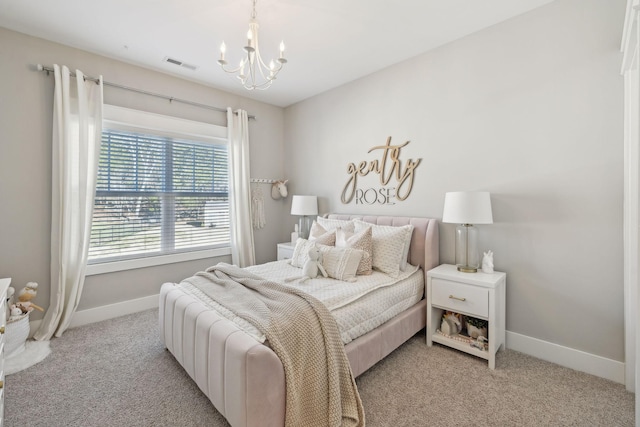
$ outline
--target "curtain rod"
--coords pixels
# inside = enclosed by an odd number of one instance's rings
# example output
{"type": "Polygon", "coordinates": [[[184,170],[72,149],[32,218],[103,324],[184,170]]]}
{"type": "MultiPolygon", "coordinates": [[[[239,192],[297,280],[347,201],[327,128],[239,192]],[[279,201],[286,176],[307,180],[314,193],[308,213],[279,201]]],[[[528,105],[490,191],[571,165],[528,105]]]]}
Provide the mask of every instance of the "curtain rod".
{"type": "MultiPolygon", "coordinates": [[[[227,113],[226,109],[209,105],[186,100],[169,96],[143,90],[109,82],[103,80],[103,85],[121,89],[168,100],[170,103],[174,101],[202,108],[227,113]]],[[[41,64],[36,64],[37,71],[44,71],[48,75],[55,70],[50,67],[44,66],[41,64]]],[[[84,76],[84,79],[98,83],[99,79],[89,76],[84,76]]],[[[255,115],[248,115],[248,119],[256,119],[255,115]]],[[[75,78],[75,72],[70,74],[75,78]]]]}

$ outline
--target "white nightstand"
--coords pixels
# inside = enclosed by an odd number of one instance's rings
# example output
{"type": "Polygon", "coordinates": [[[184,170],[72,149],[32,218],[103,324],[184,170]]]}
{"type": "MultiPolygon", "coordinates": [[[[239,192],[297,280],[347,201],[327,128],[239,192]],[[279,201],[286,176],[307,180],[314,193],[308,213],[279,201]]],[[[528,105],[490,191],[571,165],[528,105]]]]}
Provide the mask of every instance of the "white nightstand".
{"type": "Polygon", "coordinates": [[[289,242],[286,242],[282,243],[278,243],[277,246],[277,259],[278,261],[292,258],[293,252],[295,247],[295,243],[289,242]]]}
{"type": "Polygon", "coordinates": [[[426,335],[427,345],[431,346],[435,342],[463,351],[488,360],[489,368],[495,369],[495,355],[499,348],[505,344],[505,302],[506,274],[501,272],[486,274],[481,272],[475,273],[463,273],[458,271],[455,265],[447,265],[443,264],[427,272],[427,288],[426,292],[427,306],[427,319],[426,335]],[[488,350],[483,351],[466,343],[447,337],[436,332],[440,327],[442,315],[445,310],[451,311],[478,318],[488,320],[488,350]]]}

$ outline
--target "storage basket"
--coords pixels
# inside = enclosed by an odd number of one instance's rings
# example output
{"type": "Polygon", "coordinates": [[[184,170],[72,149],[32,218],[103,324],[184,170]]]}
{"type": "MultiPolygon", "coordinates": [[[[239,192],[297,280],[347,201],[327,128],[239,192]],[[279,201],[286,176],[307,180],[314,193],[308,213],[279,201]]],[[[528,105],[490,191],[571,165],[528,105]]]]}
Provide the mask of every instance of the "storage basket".
{"type": "Polygon", "coordinates": [[[25,348],[26,340],[30,332],[29,313],[25,313],[22,317],[7,322],[5,330],[5,357],[10,357],[11,355],[21,353],[25,348]]]}

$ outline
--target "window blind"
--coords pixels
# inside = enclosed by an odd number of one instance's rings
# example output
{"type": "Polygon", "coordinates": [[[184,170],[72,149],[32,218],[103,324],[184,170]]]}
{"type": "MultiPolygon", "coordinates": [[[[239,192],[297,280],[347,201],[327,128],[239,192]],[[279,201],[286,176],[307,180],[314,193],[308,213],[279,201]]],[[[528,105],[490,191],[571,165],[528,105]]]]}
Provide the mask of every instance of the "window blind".
{"type": "Polygon", "coordinates": [[[228,246],[230,242],[230,225],[228,195],[228,153],[226,144],[208,143],[159,135],[112,129],[104,129],[103,133],[89,254],[89,263],[112,261],[228,246]]]}

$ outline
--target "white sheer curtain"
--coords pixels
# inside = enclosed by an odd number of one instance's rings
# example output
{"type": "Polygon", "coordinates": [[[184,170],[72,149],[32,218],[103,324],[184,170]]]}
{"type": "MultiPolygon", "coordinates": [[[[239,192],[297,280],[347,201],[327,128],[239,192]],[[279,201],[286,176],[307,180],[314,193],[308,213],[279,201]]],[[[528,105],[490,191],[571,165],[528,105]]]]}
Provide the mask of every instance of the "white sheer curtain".
{"type": "Polygon", "coordinates": [[[101,76],[98,83],[85,80],[82,72],[76,70],[74,78],[67,67],[54,65],[55,86],[54,97],[52,151],[52,221],[51,244],[51,287],[50,304],[40,327],[33,337],[38,340],[48,340],[54,335],[59,337],[67,329],[79,302],[84,282],[88,252],[100,149],[102,126],[103,87],[101,76]]]}
{"type": "Polygon", "coordinates": [[[238,110],[234,113],[230,107],[227,111],[229,149],[230,177],[230,197],[232,259],[232,263],[241,267],[245,267],[255,264],[255,254],[251,212],[250,163],[248,121],[247,111],[238,110]]]}
{"type": "Polygon", "coordinates": [[[636,393],[636,423],[640,418],[640,394],[637,387],[640,382],[640,329],[638,322],[640,307],[640,191],[640,74],[639,70],[640,42],[640,0],[628,0],[622,42],[623,62],[621,71],[624,77],[625,110],[624,116],[624,271],[625,345],[625,382],[627,390],[636,393]]]}

